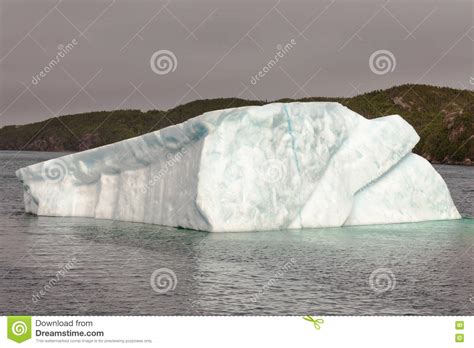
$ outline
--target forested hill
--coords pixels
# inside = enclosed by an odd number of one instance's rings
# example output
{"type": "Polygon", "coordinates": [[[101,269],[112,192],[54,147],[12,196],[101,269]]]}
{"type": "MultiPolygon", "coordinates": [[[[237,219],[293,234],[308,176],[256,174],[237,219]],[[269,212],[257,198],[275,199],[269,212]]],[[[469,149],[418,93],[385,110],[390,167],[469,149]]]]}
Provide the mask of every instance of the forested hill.
{"type": "MultiPolygon", "coordinates": [[[[422,85],[403,85],[384,90],[379,90],[349,98],[332,98],[320,97],[295,100],[291,99],[277,100],[282,102],[299,101],[337,101],[366,117],[371,118],[394,114],[399,114],[415,128],[421,138],[414,151],[433,162],[471,164],[474,160],[474,91],[422,85]]],[[[18,126],[6,126],[0,129],[0,150],[69,151],[80,151],[119,141],[179,123],[208,111],[233,107],[265,104],[269,102],[231,98],[198,100],[181,105],[166,111],[155,110],[144,112],[137,110],[123,110],[94,112],[63,116],[31,124],[18,126]]]]}

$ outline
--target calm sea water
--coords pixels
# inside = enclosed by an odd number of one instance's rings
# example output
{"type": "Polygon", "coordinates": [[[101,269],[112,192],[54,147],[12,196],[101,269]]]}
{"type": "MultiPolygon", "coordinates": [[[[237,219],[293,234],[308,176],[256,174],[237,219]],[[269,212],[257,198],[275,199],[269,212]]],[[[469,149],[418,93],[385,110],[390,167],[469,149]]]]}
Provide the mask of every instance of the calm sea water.
{"type": "MultiPolygon", "coordinates": [[[[18,168],[61,155],[57,153],[0,152],[0,314],[97,315],[303,315],[307,314],[336,315],[474,315],[474,219],[379,226],[321,229],[317,230],[214,234],[142,224],[90,219],[39,217],[23,214],[22,189],[13,172],[18,168]]],[[[459,210],[464,217],[474,217],[474,167],[436,166],[448,185],[459,210]]]]}

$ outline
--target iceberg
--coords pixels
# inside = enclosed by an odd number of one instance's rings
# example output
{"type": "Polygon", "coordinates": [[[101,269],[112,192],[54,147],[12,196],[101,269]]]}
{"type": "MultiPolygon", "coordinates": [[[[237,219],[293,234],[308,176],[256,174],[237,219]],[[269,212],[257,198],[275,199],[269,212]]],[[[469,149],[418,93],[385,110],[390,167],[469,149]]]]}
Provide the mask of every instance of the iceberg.
{"type": "Polygon", "coordinates": [[[420,138],[413,128],[397,114],[369,120],[338,103],[328,102],[296,102],[234,108],[209,112],[180,124],[108,145],[54,159],[19,169],[15,175],[23,182],[25,211],[36,215],[85,217],[147,223],[198,230],[219,232],[250,231],[414,222],[429,220],[460,219],[444,180],[426,160],[411,152],[420,138]]]}

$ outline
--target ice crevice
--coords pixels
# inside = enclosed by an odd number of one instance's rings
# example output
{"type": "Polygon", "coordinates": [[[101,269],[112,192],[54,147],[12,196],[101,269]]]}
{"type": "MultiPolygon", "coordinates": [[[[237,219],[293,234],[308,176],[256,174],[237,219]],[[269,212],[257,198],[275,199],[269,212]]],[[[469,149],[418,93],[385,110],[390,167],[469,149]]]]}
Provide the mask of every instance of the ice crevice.
{"type": "Polygon", "coordinates": [[[411,151],[420,139],[413,128],[397,114],[370,120],[335,102],[310,102],[305,103],[277,103],[212,111],[177,125],[105,146],[61,157],[19,169],[17,175],[23,183],[25,211],[38,215],[59,216],[74,216],[148,223],[206,231],[223,232],[308,228],[424,221],[460,218],[445,182],[429,163],[411,151]]]}
{"type": "Polygon", "coordinates": [[[292,125],[291,118],[289,114],[287,109],[287,105],[283,105],[283,109],[285,113],[287,119],[288,127],[288,134],[290,135],[292,144],[292,148],[296,165],[297,171],[298,169],[298,174],[301,175],[300,165],[298,160],[297,153],[295,146],[295,141],[292,130],[292,125]]]}
{"type": "MultiPolygon", "coordinates": [[[[291,148],[293,152],[294,158],[299,179],[303,180],[305,179],[301,177],[301,171],[297,153],[295,146],[295,140],[292,129],[292,124],[290,115],[288,112],[287,105],[283,104],[283,109],[287,120],[288,128],[288,133],[291,138],[291,148]]],[[[300,209],[297,214],[298,219],[300,224],[301,224],[301,211],[304,205],[302,203],[300,198],[300,209]]],[[[283,228],[287,228],[289,226],[282,226],[283,228]]]]}

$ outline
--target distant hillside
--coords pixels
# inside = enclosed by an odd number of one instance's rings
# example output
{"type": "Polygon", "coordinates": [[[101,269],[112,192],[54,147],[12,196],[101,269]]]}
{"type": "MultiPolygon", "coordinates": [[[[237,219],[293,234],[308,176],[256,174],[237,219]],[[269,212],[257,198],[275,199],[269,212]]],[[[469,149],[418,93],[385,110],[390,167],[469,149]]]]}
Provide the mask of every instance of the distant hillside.
{"type": "MultiPolygon", "coordinates": [[[[423,85],[403,85],[384,90],[379,90],[349,98],[326,98],[284,99],[278,101],[337,101],[366,117],[373,118],[398,113],[416,129],[421,138],[414,151],[433,162],[469,164],[474,161],[474,92],[467,90],[461,90],[423,85]]],[[[104,111],[63,116],[36,123],[19,126],[6,126],[0,129],[0,150],[69,151],[80,151],[119,141],[179,123],[208,111],[233,107],[267,104],[266,102],[229,98],[217,98],[219,99],[199,100],[181,105],[167,111],[154,110],[146,112],[131,110],[104,111]]]]}

